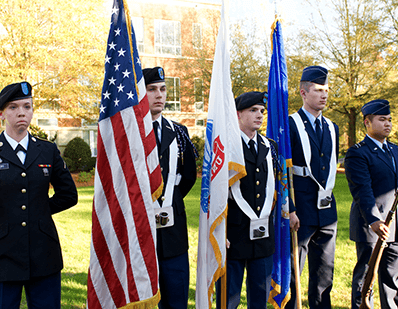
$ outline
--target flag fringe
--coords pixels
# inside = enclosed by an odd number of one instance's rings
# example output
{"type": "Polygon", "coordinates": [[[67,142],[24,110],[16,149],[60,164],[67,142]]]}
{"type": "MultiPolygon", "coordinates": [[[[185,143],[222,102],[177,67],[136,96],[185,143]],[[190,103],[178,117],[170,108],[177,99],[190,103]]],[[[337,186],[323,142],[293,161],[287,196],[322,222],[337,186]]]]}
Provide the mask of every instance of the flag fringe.
{"type": "Polygon", "coordinates": [[[122,307],[118,308],[119,309],[152,309],[157,306],[160,300],[160,293],[159,288],[157,292],[154,296],[153,296],[150,298],[136,302],[130,303],[122,307]]]}
{"type": "Polygon", "coordinates": [[[281,303],[281,306],[276,302],[274,298],[281,294],[281,286],[278,284],[273,280],[272,280],[271,284],[273,288],[270,292],[269,298],[268,301],[271,305],[272,304],[275,309],[284,309],[287,303],[290,299],[290,289],[289,291],[284,298],[281,303]]]}
{"type": "Polygon", "coordinates": [[[214,289],[215,283],[219,278],[226,273],[226,265],[222,266],[222,258],[221,251],[218,245],[217,239],[214,237],[213,233],[216,228],[222,223],[222,221],[226,219],[228,210],[228,204],[225,208],[225,209],[221,215],[214,221],[210,228],[209,239],[213,249],[218,265],[218,267],[213,276],[212,281],[209,286],[208,292],[208,296],[209,308],[211,308],[211,297],[213,293],[214,289]]]}
{"type": "Polygon", "coordinates": [[[274,31],[276,30],[276,26],[278,21],[280,22],[282,21],[281,18],[276,17],[272,25],[271,26],[271,32],[270,36],[271,44],[271,50],[273,50],[273,39],[274,31]]]}
{"type": "Polygon", "coordinates": [[[161,195],[163,191],[163,180],[161,184],[158,188],[152,195],[152,199],[154,203],[161,195]]]}
{"type": "MultiPolygon", "coordinates": [[[[211,308],[211,299],[213,294],[215,283],[218,279],[222,277],[226,272],[226,265],[222,266],[222,258],[221,251],[218,245],[217,239],[214,237],[213,233],[218,226],[222,223],[222,221],[226,219],[228,210],[228,204],[225,209],[221,215],[214,221],[210,228],[209,239],[213,249],[218,265],[218,267],[213,276],[212,281],[209,286],[208,292],[208,296],[209,308],[211,308]]],[[[229,180],[229,186],[230,186],[237,181],[247,175],[246,174],[245,166],[235,162],[229,162],[228,167],[229,171],[233,170],[237,172],[237,174],[229,180]]]]}
{"type": "Polygon", "coordinates": [[[233,170],[237,172],[237,174],[230,178],[229,181],[229,186],[231,186],[237,181],[246,176],[246,171],[245,166],[235,162],[229,162],[228,167],[229,171],[233,170]]]}

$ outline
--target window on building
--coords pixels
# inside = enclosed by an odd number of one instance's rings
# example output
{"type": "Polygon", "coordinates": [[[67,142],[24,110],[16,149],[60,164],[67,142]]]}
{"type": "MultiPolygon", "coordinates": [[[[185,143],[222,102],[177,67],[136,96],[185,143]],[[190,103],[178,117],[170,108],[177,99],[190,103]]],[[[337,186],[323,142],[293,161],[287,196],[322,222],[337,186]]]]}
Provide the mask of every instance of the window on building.
{"type": "Polygon", "coordinates": [[[156,54],[166,55],[170,55],[181,56],[181,26],[179,21],[159,20],[155,20],[155,50],[156,54]]]}
{"type": "Polygon", "coordinates": [[[192,39],[193,47],[196,49],[201,49],[202,47],[202,25],[197,23],[193,23],[192,34],[192,39]]]}
{"type": "Polygon", "coordinates": [[[203,92],[203,80],[200,78],[195,78],[194,81],[194,85],[195,103],[195,111],[198,112],[202,112],[204,111],[203,92]]]}
{"type": "Polygon", "coordinates": [[[37,124],[39,127],[54,126],[58,126],[58,119],[54,118],[41,118],[37,119],[37,124]]]}
{"type": "Polygon", "coordinates": [[[180,98],[180,79],[177,77],[166,77],[165,80],[166,85],[167,89],[167,94],[165,108],[166,111],[181,111],[180,98]]]}
{"type": "Polygon", "coordinates": [[[204,119],[196,119],[195,125],[198,126],[203,126],[201,127],[205,126],[205,122],[204,119]]]}
{"type": "Polygon", "coordinates": [[[143,17],[132,17],[132,21],[134,29],[137,45],[138,51],[142,53],[144,52],[144,21],[143,17]]]}

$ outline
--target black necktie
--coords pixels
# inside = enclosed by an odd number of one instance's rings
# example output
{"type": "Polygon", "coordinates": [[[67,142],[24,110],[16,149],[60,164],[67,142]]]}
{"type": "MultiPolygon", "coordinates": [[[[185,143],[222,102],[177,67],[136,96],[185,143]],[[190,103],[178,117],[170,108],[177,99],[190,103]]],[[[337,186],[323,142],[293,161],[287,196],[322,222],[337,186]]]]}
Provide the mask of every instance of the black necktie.
{"type": "Polygon", "coordinates": [[[255,159],[257,159],[257,153],[255,147],[255,142],[251,139],[248,144],[249,144],[251,153],[252,153],[255,159]]]}
{"type": "Polygon", "coordinates": [[[394,163],[391,152],[390,151],[388,148],[389,147],[385,144],[383,144],[383,149],[388,156],[392,163],[394,164],[394,163]]]}
{"type": "Polygon", "coordinates": [[[18,144],[15,150],[14,150],[16,154],[20,151],[24,151],[22,152],[26,153],[26,149],[20,144],[18,144]]]}
{"type": "Polygon", "coordinates": [[[320,121],[318,117],[315,121],[315,129],[319,144],[323,143],[322,142],[322,130],[320,126],[320,121]]]}
{"type": "Polygon", "coordinates": [[[158,149],[160,150],[160,142],[158,134],[159,123],[158,121],[154,121],[153,124],[154,131],[157,145],[158,149]]]}

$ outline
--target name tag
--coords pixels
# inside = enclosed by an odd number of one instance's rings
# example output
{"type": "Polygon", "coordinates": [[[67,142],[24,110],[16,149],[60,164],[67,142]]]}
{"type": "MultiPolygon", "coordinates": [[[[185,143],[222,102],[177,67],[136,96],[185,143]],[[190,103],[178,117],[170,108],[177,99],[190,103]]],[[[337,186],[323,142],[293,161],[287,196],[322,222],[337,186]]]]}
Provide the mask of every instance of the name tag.
{"type": "Polygon", "coordinates": [[[9,163],[1,163],[0,166],[0,170],[5,170],[9,169],[9,163]]]}

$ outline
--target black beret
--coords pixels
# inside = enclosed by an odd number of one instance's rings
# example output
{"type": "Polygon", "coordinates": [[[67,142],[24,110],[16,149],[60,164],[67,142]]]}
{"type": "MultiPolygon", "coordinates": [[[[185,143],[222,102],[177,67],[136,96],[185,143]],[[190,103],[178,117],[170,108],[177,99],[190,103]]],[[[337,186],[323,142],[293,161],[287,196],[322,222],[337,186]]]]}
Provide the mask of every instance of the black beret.
{"type": "Polygon", "coordinates": [[[363,116],[364,117],[368,115],[388,115],[390,114],[390,110],[389,101],[381,99],[376,99],[378,100],[373,100],[365,104],[361,109],[363,116]]]}
{"type": "Polygon", "coordinates": [[[17,100],[21,99],[30,98],[32,97],[32,88],[30,84],[25,81],[23,82],[11,84],[5,87],[0,93],[0,110],[4,107],[6,103],[17,100]]]}
{"type": "Polygon", "coordinates": [[[304,68],[300,82],[301,81],[305,81],[312,82],[317,84],[324,85],[328,83],[328,77],[327,79],[328,71],[326,68],[319,66],[311,66],[304,68]]]}
{"type": "Polygon", "coordinates": [[[156,67],[152,68],[149,68],[143,69],[143,73],[145,81],[145,85],[162,82],[166,81],[165,80],[165,75],[164,71],[162,67],[156,67]]]}
{"type": "Polygon", "coordinates": [[[257,104],[265,106],[267,102],[268,96],[267,92],[262,92],[255,91],[251,92],[243,93],[235,99],[236,108],[238,112],[239,111],[250,107],[257,104]]]}

